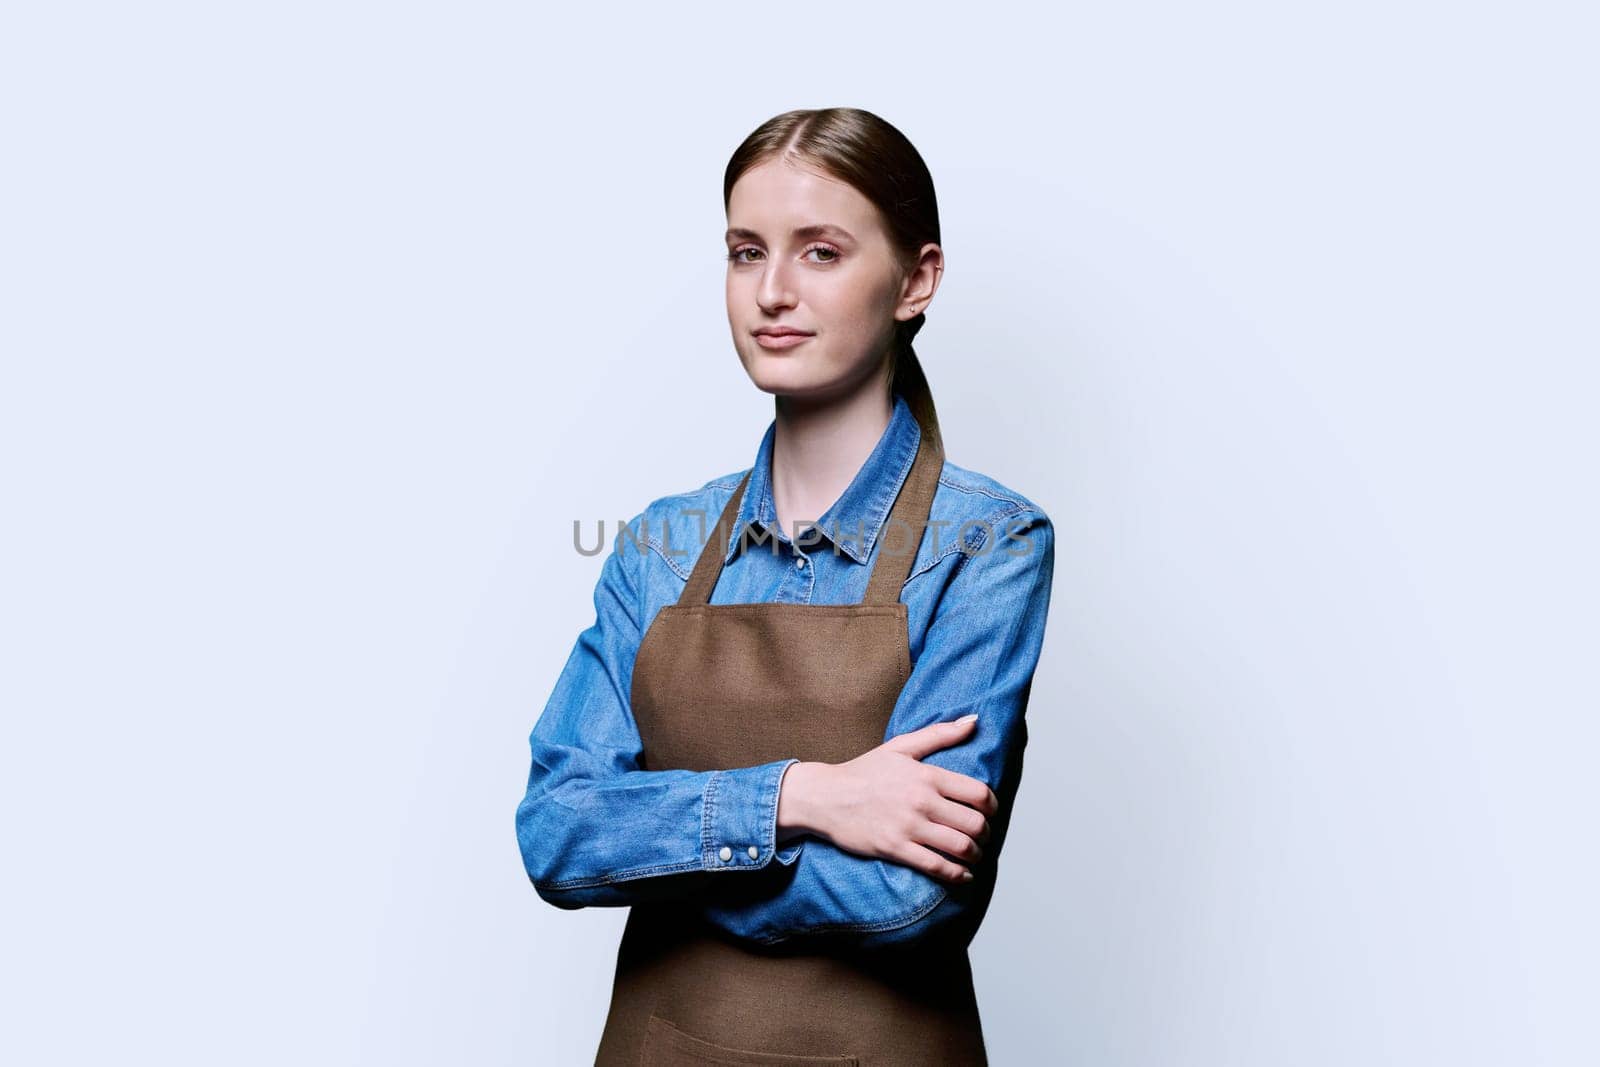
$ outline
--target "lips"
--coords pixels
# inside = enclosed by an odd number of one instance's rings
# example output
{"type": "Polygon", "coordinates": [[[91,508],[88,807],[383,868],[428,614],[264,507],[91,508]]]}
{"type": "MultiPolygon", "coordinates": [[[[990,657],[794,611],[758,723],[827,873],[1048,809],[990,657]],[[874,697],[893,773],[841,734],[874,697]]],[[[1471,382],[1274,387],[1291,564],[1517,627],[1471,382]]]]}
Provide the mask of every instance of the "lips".
{"type": "Polygon", "coordinates": [[[754,332],[758,344],[766,350],[781,350],[791,348],[808,341],[814,334],[792,327],[777,326],[760,328],[754,332]]]}

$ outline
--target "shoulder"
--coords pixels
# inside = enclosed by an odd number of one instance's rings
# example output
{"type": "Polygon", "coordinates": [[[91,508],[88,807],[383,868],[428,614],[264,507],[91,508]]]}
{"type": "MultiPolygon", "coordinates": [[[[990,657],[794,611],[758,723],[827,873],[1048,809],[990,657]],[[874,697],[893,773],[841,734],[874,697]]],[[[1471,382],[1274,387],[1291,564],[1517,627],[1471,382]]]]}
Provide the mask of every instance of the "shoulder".
{"type": "Polygon", "coordinates": [[[663,564],[679,577],[686,580],[710,530],[750,469],[744,468],[706,480],[696,487],[659,496],[651,500],[626,523],[640,548],[652,557],[651,564],[663,564]]]}
{"type": "Polygon", "coordinates": [[[960,512],[993,517],[1008,514],[1026,514],[1047,521],[1049,517],[1040,504],[1031,498],[991,476],[956,464],[946,458],[941,471],[933,506],[945,506],[960,512]]]}
{"type": "Polygon", "coordinates": [[[951,552],[962,551],[969,555],[987,552],[1000,540],[1022,538],[1049,540],[1053,535],[1051,517],[1037,501],[990,475],[953,463],[947,458],[944,463],[930,511],[930,529],[939,531],[937,544],[923,546],[929,553],[928,563],[934,563],[951,552]]]}

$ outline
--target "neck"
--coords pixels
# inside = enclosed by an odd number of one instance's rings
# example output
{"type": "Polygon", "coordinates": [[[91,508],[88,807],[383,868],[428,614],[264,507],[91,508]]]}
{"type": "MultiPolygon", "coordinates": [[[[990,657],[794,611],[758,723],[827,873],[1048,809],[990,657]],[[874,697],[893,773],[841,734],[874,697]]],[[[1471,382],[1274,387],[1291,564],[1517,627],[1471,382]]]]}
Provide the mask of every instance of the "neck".
{"type": "Polygon", "coordinates": [[[894,400],[883,381],[871,378],[866,387],[822,404],[808,404],[783,395],[775,398],[775,431],[772,461],[772,491],[779,525],[792,540],[796,535],[796,525],[815,521],[840,497],[859,472],[886,429],[892,416],[894,400]]]}

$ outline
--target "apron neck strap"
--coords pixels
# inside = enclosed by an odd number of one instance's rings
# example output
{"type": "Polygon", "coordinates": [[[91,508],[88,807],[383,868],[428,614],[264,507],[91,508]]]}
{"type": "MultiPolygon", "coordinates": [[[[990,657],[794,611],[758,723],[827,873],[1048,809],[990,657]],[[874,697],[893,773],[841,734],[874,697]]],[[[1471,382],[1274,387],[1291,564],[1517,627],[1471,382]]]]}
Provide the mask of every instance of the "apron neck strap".
{"type": "Polygon", "coordinates": [[[897,603],[926,528],[944,459],[941,446],[924,429],[912,467],[901,486],[888,519],[878,532],[876,549],[867,589],[862,603],[888,605],[897,603]]]}
{"type": "MultiPolygon", "coordinates": [[[[912,467],[899,491],[889,516],[878,532],[876,551],[863,604],[896,604],[927,525],[944,458],[941,447],[924,429],[912,467]]],[[[707,605],[721,573],[729,543],[752,471],[745,474],[727,502],[690,575],[677,603],[681,605],[707,605]]]]}
{"type": "Polygon", "coordinates": [[[706,605],[721,573],[727,548],[752,471],[746,473],[732,494],[703,548],[677,603],[681,605],[706,605]]]}

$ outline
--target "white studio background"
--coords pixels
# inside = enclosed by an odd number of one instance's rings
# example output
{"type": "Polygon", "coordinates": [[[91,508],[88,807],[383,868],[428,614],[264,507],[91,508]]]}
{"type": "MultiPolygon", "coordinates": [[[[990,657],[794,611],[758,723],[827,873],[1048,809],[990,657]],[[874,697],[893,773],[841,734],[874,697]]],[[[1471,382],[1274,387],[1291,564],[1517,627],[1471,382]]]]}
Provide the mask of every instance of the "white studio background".
{"type": "Polygon", "coordinates": [[[1043,503],[1060,530],[1052,620],[1031,706],[1027,769],[995,903],[972,952],[993,1062],[1008,1065],[1572,1065],[1597,1063],[1596,642],[1595,21],[1577,3],[662,6],[324,3],[12,5],[0,19],[0,458],[3,528],[4,1061],[19,1064],[585,1064],[594,1054],[624,911],[553,909],[526,883],[512,830],[530,731],[581,628],[601,561],[574,552],[571,533],[747,464],[772,411],[738,367],[722,305],[721,170],[740,138],[791,107],[861,105],[896,123],[920,147],[937,180],[950,267],[919,341],[955,461],[991,474],[1043,503]]]}

